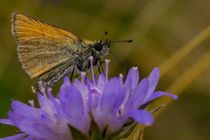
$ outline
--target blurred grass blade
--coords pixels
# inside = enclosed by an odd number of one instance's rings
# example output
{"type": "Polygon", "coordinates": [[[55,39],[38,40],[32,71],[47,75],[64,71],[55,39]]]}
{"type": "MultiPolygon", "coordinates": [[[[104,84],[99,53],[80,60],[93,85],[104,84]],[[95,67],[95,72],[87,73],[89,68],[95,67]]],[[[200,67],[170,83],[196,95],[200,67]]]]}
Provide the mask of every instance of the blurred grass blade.
{"type": "Polygon", "coordinates": [[[210,65],[210,50],[205,54],[204,54],[202,58],[201,58],[187,71],[171,85],[167,90],[167,92],[173,93],[178,95],[179,94],[185,89],[187,88],[187,86],[198,78],[210,65]]]}
{"type": "MultiPolygon", "coordinates": [[[[210,50],[205,54],[190,68],[181,76],[170,86],[169,87],[166,91],[170,93],[176,94],[177,95],[181,94],[183,90],[184,90],[194,81],[206,70],[210,67],[210,50]]],[[[163,103],[167,105],[173,101],[173,100],[166,97],[160,97],[160,98],[156,100],[152,105],[151,103],[151,109],[156,107],[163,103]]],[[[155,113],[155,117],[156,116],[161,112],[163,111],[159,111],[155,113]]],[[[164,109],[166,108],[162,109],[160,110],[166,110],[164,109]]]]}
{"type": "Polygon", "coordinates": [[[121,140],[143,140],[144,134],[144,128],[146,127],[142,126],[144,125],[138,124],[133,131],[127,138],[121,140]]]}
{"type": "Polygon", "coordinates": [[[172,69],[175,65],[191,52],[197,47],[206,39],[210,36],[210,26],[209,26],[198,35],[190,41],[184,46],[180,49],[172,56],[168,59],[161,65],[159,66],[160,72],[160,77],[164,76],[168,71],[172,69]]]}

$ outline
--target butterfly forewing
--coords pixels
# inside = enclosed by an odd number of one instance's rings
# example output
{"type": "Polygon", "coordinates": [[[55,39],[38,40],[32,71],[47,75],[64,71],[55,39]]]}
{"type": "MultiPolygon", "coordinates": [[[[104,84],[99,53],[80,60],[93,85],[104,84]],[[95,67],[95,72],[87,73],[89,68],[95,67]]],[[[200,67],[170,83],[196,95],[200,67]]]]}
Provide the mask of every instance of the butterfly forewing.
{"type": "MultiPolygon", "coordinates": [[[[82,40],[78,37],[69,32],[57,27],[53,26],[31,17],[20,13],[14,13],[12,16],[12,33],[16,39],[18,43],[18,55],[21,62],[24,68],[27,72],[32,78],[36,77],[40,77],[42,74],[43,79],[47,79],[47,77],[43,77],[46,73],[51,71],[51,69],[56,68],[57,71],[62,71],[61,65],[65,62],[71,62],[71,59],[75,59],[83,48],[82,49],[81,44],[82,40]]],[[[69,65],[71,64],[66,64],[65,67],[69,65]]]]}
{"type": "Polygon", "coordinates": [[[18,43],[20,43],[24,41],[29,39],[44,38],[47,40],[50,40],[56,42],[62,42],[63,44],[76,43],[80,41],[81,39],[75,35],[58,27],[51,25],[50,25],[32,17],[19,13],[13,13],[12,16],[12,32],[16,39],[18,43]]]}

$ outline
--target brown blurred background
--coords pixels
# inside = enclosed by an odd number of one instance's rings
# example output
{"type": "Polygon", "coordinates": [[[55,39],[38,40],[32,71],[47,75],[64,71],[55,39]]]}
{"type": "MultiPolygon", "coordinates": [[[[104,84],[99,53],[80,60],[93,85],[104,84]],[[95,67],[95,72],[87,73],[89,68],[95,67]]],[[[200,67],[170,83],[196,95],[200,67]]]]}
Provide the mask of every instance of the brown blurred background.
{"type": "MultiPolygon", "coordinates": [[[[31,91],[31,86],[37,80],[31,80],[22,68],[18,60],[16,49],[17,45],[11,34],[11,16],[12,12],[23,12],[51,24],[57,25],[82,37],[93,40],[99,40],[102,36],[104,31],[108,31],[108,37],[113,40],[128,39],[132,39],[135,41],[130,44],[112,44],[112,51],[130,66],[138,66],[140,71],[140,78],[147,76],[155,66],[161,66],[186,44],[206,28],[210,25],[210,0],[128,0],[32,0],[6,0],[1,1],[0,12],[0,118],[7,118],[7,113],[10,109],[11,99],[19,100],[25,103],[29,100],[37,98],[31,91]]],[[[178,89],[173,91],[181,94],[178,101],[174,102],[170,107],[157,118],[153,126],[145,129],[145,140],[210,140],[210,65],[210,56],[205,61],[205,68],[194,78],[190,79],[189,84],[183,86],[181,91],[178,89]]],[[[161,77],[158,87],[161,90],[166,90],[189,70],[193,69],[192,67],[210,49],[210,39],[208,38],[198,44],[197,48],[184,57],[181,61],[161,77]]],[[[111,59],[110,76],[118,75],[118,73],[126,74],[126,68],[118,61],[111,56],[107,57],[111,59]]],[[[0,125],[0,138],[17,133],[17,129],[10,126],[0,125]]],[[[197,69],[190,74],[190,77],[196,75],[200,65],[196,65],[197,69]]],[[[54,88],[54,94],[58,90],[58,86],[54,88]]]]}

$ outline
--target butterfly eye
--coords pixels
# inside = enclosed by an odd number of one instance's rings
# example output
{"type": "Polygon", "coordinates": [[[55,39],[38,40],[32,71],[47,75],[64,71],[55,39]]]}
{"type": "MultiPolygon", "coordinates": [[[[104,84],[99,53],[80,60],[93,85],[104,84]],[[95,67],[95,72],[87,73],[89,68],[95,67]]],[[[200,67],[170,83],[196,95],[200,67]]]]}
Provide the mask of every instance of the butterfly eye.
{"type": "Polygon", "coordinates": [[[95,50],[100,51],[102,50],[103,44],[102,42],[96,42],[94,45],[95,50]]]}

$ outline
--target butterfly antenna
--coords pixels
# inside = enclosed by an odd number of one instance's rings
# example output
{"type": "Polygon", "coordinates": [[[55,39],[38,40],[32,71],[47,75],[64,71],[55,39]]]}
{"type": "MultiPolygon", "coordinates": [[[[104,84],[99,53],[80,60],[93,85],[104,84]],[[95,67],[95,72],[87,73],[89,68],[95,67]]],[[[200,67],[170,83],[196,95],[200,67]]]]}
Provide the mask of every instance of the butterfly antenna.
{"type": "Polygon", "coordinates": [[[109,41],[112,43],[118,43],[122,42],[129,43],[133,42],[133,40],[121,40],[117,41],[109,41]]]}
{"type": "Polygon", "coordinates": [[[110,50],[110,54],[116,59],[126,68],[127,72],[129,71],[130,66],[124,61],[119,57],[116,55],[111,51],[110,50]]]}
{"type": "Polygon", "coordinates": [[[101,43],[102,41],[105,37],[105,35],[106,37],[108,33],[109,32],[105,31],[101,39],[100,40],[101,43]]]}

